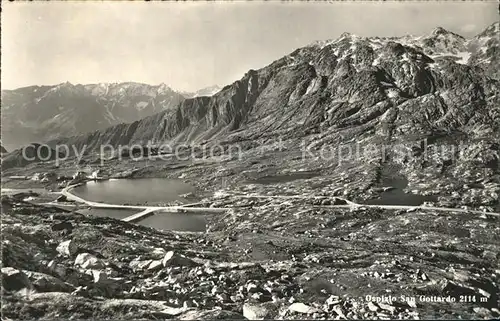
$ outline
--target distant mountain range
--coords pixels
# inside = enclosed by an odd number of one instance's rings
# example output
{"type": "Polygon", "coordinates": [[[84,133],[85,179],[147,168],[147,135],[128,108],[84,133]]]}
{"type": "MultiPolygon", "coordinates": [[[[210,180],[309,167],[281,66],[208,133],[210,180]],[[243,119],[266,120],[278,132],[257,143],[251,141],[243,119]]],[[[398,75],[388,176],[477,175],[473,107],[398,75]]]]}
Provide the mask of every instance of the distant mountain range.
{"type": "Polygon", "coordinates": [[[205,88],[193,93],[184,92],[180,93],[163,84],[155,86],[132,82],[111,84],[107,83],[82,85],[75,85],[68,82],[52,86],[33,86],[10,90],[2,90],[1,118],[2,122],[2,142],[9,150],[31,142],[42,142],[58,138],[76,135],[104,128],[121,123],[129,123],[165,110],[173,108],[186,98],[213,94],[218,90],[216,86],[205,88]]]}
{"type": "Polygon", "coordinates": [[[215,85],[213,86],[207,87],[199,90],[195,92],[181,92],[182,95],[186,98],[191,98],[203,96],[212,96],[218,92],[223,88],[217,85],[215,85]]]}

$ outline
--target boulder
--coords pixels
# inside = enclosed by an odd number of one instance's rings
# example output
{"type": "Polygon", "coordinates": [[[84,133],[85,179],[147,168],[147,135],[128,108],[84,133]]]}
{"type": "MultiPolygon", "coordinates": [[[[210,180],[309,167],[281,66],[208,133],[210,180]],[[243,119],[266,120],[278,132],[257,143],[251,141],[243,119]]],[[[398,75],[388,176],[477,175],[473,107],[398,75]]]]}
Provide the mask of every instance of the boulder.
{"type": "Polygon", "coordinates": [[[138,260],[134,259],[129,263],[129,267],[132,269],[137,270],[142,270],[147,268],[152,264],[153,260],[138,260]]]}
{"type": "Polygon", "coordinates": [[[106,273],[104,271],[98,270],[92,270],[92,274],[94,282],[94,283],[99,284],[107,284],[109,280],[106,273]]]}
{"type": "Polygon", "coordinates": [[[31,282],[35,289],[39,292],[72,292],[75,288],[69,284],[64,282],[57,278],[43,273],[30,271],[23,271],[31,282]]]}
{"type": "Polygon", "coordinates": [[[375,312],[379,310],[379,307],[374,303],[370,301],[371,302],[368,302],[367,306],[369,310],[375,312]]]}
{"type": "Polygon", "coordinates": [[[223,293],[223,289],[219,286],[215,285],[217,286],[214,286],[211,290],[212,295],[214,295],[218,294],[223,293]]]}
{"type": "Polygon", "coordinates": [[[78,247],[75,243],[75,242],[71,240],[67,240],[67,241],[62,242],[57,246],[56,251],[61,255],[66,257],[70,257],[77,253],[78,249],[78,247]]]}
{"type": "Polygon", "coordinates": [[[253,293],[262,291],[262,289],[256,284],[252,282],[251,282],[246,285],[246,289],[248,293],[253,293]]]}
{"type": "Polygon", "coordinates": [[[73,229],[73,224],[67,221],[63,221],[63,222],[53,224],[52,226],[51,224],[51,230],[54,231],[71,230],[73,229]]]}
{"type": "Polygon", "coordinates": [[[270,310],[268,304],[259,304],[245,303],[243,306],[243,315],[246,319],[253,320],[260,320],[273,318],[271,316],[271,308],[270,310]]]}
{"type": "Polygon", "coordinates": [[[65,266],[61,264],[59,264],[55,261],[53,260],[49,262],[48,261],[47,267],[50,272],[60,277],[61,278],[65,278],[67,273],[67,270],[65,266]]]}
{"type": "Polygon", "coordinates": [[[160,260],[165,256],[166,252],[163,248],[154,248],[149,254],[148,258],[156,260],[160,260]]]}
{"type": "Polygon", "coordinates": [[[163,263],[162,260],[154,260],[148,265],[147,270],[154,271],[159,270],[163,267],[163,263]]]}
{"type": "Polygon", "coordinates": [[[104,267],[104,262],[93,255],[89,253],[79,253],[75,260],[75,265],[77,265],[85,269],[99,269],[104,267]]]}
{"type": "Polygon", "coordinates": [[[331,295],[326,301],[325,303],[327,306],[331,306],[336,305],[341,303],[341,301],[340,297],[335,295],[331,295]]]}
{"type": "Polygon", "coordinates": [[[474,313],[478,314],[478,315],[484,319],[492,319],[493,317],[491,311],[484,307],[474,307],[473,309],[474,313]]]}
{"type": "Polygon", "coordinates": [[[378,303],[378,306],[382,309],[390,312],[391,313],[395,313],[396,311],[396,307],[393,306],[389,304],[382,303],[378,303]]]}
{"type": "Polygon", "coordinates": [[[319,312],[323,312],[320,309],[312,307],[308,305],[301,303],[292,303],[294,304],[290,305],[288,309],[293,312],[303,313],[306,314],[310,314],[319,312]]]}
{"type": "Polygon", "coordinates": [[[24,272],[19,270],[12,267],[4,267],[1,269],[2,275],[2,285],[5,290],[10,291],[18,291],[22,289],[29,289],[33,287],[28,277],[24,272]]]}
{"type": "MultiPolygon", "coordinates": [[[[447,295],[458,298],[463,295],[478,295],[480,291],[468,286],[467,285],[452,281],[446,280],[443,281],[439,283],[442,287],[442,292],[447,295]]],[[[489,297],[491,295],[483,290],[481,291],[484,292],[483,296],[485,296],[489,297]]]]}
{"type": "Polygon", "coordinates": [[[194,310],[188,311],[179,316],[179,320],[211,320],[226,319],[239,320],[244,319],[242,315],[235,312],[216,309],[211,310],[194,310]]]}
{"type": "Polygon", "coordinates": [[[169,251],[164,257],[162,261],[163,266],[165,267],[172,266],[187,266],[191,267],[199,265],[200,264],[198,264],[192,260],[180,254],[173,251],[169,251]]]}

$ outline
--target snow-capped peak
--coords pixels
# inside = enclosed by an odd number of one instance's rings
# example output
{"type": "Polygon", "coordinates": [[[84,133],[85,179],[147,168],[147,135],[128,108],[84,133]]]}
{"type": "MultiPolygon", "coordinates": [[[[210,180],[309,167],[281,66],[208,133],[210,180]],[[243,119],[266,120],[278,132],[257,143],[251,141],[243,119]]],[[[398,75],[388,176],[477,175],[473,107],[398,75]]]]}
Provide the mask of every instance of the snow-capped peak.
{"type": "Polygon", "coordinates": [[[200,89],[194,92],[181,92],[182,95],[187,98],[191,98],[205,96],[211,96],[215,94],[221,90],[223,88],[218,85],[214,85],[204,88],[200,89]]]}
{"type": "Polygon", "coordinates": [[[172,90],[169,86],[164,83],[162,83],[158,86],[157,93],[160,94],[164,94],[170,92],[172,92],[172,90]]]}

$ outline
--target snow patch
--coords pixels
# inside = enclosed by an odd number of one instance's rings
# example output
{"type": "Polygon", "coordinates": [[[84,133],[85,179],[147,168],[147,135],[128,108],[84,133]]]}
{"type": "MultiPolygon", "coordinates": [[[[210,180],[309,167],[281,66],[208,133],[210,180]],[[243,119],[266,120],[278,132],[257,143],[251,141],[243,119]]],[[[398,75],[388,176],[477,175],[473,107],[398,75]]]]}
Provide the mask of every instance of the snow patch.
{"type": "Polygon", "coordinates": [[[140,101],[142,102],[138,102],[136,105],[136,107],[140,110],[144,109],[148,104],[148,102],[140,101]]]}
{"type": "Polygon", "coordinates": [[[467,64],[469,59],[471,55],[471,53],[469,52],[459,52],[459,53],[455,55],[461,58],[455,62],[462,64],[467,64]]]}
{"type": "Polygon", "coordinates": [[[399,97],[399,94],[397,90],[393,88],[390,88],[386,90],[386,95],[390,98],[394,98],[399,97]]]}

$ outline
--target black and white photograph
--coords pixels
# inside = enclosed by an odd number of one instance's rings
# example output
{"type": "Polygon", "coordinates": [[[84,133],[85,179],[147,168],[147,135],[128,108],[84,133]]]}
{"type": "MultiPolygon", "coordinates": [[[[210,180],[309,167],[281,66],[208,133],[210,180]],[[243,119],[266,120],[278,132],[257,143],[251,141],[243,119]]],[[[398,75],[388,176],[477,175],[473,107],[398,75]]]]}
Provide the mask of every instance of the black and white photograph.
{"type": "Polygon", "coordinates": [[[500,3],[496,1],[3,1],[1,8],[1,320],[214,320],[498,320],[500,316],[500,3]]]}

